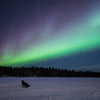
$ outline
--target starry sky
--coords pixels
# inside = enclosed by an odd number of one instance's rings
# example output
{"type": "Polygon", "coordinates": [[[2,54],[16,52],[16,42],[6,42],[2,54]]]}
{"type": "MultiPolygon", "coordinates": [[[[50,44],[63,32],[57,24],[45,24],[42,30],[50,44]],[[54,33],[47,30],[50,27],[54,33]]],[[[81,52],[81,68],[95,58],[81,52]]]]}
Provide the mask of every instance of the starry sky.
{"type": "Polygon", "coordinates": [[[0,65],[5,66],[9,66],[18,67],[24,66],[28,67],[28,66],[49,67],[68,69],[83,70],[87,70],[100,71],[100,0],[0,0],[0,65]]]}

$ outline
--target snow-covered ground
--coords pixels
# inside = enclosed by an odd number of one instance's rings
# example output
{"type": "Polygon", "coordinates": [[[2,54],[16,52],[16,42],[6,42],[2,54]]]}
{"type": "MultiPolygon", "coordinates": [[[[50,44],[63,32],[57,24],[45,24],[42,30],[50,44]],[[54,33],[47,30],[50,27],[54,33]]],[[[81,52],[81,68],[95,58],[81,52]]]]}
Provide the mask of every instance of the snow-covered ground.
{"type": "Polygon", "coordinates": [[[35,77],[36,78],[18,78],[10,77],[8,78],[0,78],[0,100],[100,100],[100,78],[42,78],[44,77],[39,78],[35,77]],[[25,88],[21,87],[21,81],[22,79],[30,85],[32,86],[28,88],[25,88]]]}

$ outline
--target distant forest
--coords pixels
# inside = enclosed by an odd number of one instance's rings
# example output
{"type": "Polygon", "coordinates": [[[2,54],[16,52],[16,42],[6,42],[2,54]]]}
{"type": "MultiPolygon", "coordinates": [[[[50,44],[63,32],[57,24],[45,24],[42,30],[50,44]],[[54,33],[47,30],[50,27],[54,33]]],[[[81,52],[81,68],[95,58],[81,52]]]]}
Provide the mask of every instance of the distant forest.
{"type": "Polygon", "coordinates": [[[18,77],[96,77],[100,78],[100,72],[86,71],[76,71],[73,69],[74,70],[60,69],[54,68],[48,67],[50,68],[38,67],[33,66],[31,67],[11,67],[13,66],[8,67],[4,66],[0,66],[0,77],[11,77],[9,76],[18,77]]]}

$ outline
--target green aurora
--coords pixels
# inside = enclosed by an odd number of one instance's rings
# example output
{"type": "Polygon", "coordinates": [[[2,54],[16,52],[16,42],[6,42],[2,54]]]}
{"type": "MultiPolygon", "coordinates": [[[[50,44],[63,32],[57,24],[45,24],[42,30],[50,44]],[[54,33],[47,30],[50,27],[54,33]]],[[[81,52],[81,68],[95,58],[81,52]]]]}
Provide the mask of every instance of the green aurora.
{"type": "MultiPolygon", "coordinates": [[[[25,47],[18,52],[16,54],[15,51],[16,45],[13,43],[9,42],[8,41],[7,46],[1,57],[0,61],[0,65],[7,66],[11,66],[9,65],[15,66],[26,65],[24,64],[40,62],[52,59],[55,59],[61,57],[73,55],[79,53],[90,51],[92,51],[100,48],[100,14],[96,14],[91,17],[88,17],[86,21],[86,18],[84,22],[81,21],[73,24],[73,26],[69,27],[71,26],[67,27],[67,26],[62,28],[57,31],[58,35],[53,37],[54,38],[50,39],[49,38],[44,40],[42,39],[48,37],[51,32],[52,32],[52,28],[48,26],[47,28],[49,32],[47,33],[46,29],[40,39],[40,40],[37,44],[33,45],[32,46],[32,41],[29,45],[27,41],[26,43],[27,47],[25,47]]],[[[23,36],[22,40],[24,38],[23,36]]]]}

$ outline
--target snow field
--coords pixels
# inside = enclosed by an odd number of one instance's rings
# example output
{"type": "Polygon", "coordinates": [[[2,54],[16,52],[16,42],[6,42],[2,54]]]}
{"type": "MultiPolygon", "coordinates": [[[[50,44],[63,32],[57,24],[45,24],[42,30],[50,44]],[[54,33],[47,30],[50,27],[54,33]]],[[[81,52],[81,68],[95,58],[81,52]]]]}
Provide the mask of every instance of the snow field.
{"type": "Polygon", "coordinates": [[[25,78],[27,77],[23,78],[22,77],[20,78],[9,77],[7,78],[0,78],[0,100],[100,100],[100,78],[53,78],[49,77],[45,78],[46,77],[25,78]],[[21,81],[22,79],[30,85],[32,86],[28,88],[25,88],[21,87],[21,81]]]}

